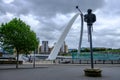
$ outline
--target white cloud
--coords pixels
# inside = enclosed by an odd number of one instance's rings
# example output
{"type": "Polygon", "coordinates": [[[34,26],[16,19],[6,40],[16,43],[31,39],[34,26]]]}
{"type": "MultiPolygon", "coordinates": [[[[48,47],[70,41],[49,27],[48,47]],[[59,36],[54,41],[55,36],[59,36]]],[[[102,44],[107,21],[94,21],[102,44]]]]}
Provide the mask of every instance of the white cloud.
{"type": "Polygon", "coordinates": [[[30,25],[33,30],[36,29],[37,29],[37,26],[38,28],[41,23],[36,19],[36,17],[30,14],[26,15],[28,16],[24,15],[20,15],[20,18],[24,21],[29,25],[30,25]]]}
{"type": "Polygon", "coordinates": [[[67,15],[60,14],[56,14],[56,16],[52,18],[52,21],[57,25],[61,25],[59,26],[63,25],[69,21],[69,17],[65,16],[67,15]]]}
{"type": "Polygon", "coordinates": [[[0,23],[5,23],[13,19],[15,16],[14,14],[7,12],[3,15],[1,15],[0,19],[0,23]]]}
{"type": "MultiPolygon", "coordinates": [[[[78,2],[73,0],[72,1],[66,0],[61,0],[57,1],[53,0],[47,1],[49,0],[2,0],[0,4],[0,8],[1,12],[0,11],[1,16],[0,19],[0,23],[3,22],[7,22],[13,18],[15,17],[19,17],[29,25],[30,25],[32,30],[34,30],[37,34],[41,41],[44,40],[48,40],[51,46],[54,42],[56,42],[66,25],[72,17],[77,11],[75,8],[76,5],[78,5],[78,2]]],[[[101,47],[108,47],[119,48],[120,46],[120,42],[119,44],[120,38],[120,27],[119,29],[120,22],[119,24],[120,18],[119,19],[120,14],[120,10],[119,7],[120,1],[118,0],[94,0],[90,1],[86,0],[82,0],[81,2],[80,0],[79,6],[83,12],[87,11],[88,8],[92,8],[97,17],[97,21],[94,25],[93,36],[93,46],[101,47]]],[[[66,38],[66,43],[68,44],[69,48],[77,48],[78,46],[80,30],[80,18],[78,18],[72,27],[67,37],[66,38]]],[[[84,26],[84,31],[83,42],[82,46],[89,46],[88,40],[87,37],[87,28],[85,23],[84,26]]]]}
{"type": "Polygon", "coordinates": [[[9,4],[13,2],[15,0],[2,0],[3,2],[9,4]]]}

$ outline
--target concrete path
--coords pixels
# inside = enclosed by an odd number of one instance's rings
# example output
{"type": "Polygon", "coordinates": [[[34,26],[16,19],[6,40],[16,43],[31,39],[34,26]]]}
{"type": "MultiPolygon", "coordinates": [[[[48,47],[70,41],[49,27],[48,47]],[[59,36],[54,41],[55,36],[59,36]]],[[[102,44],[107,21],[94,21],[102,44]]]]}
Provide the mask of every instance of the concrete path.
{"type": "Polygon", "coordinates": [[[102,77],[88,77],[84,76],[84,72],[83,70],[87,68],[90,68],[90,65],[88,64],[42,64],[44,65],[40,64],[36,65],[36,69],[32,68],[32,65],[28,64],[20,65],[19,68],[21,69],[15,69],[15,65],[0,65],[0,80],[120,80],[120,64],[103,64],[95,65],[95,68],[100,68],[102,71],[102,77]]]}

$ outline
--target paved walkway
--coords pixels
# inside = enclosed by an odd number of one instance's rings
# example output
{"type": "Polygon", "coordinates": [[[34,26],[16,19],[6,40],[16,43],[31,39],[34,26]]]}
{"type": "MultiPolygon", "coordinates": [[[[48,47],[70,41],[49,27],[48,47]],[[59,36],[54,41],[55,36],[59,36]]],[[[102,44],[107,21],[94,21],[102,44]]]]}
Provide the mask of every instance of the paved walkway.
{"type": "Polygon", "coordinates": [[[103,69],[102,73],[102,77],[88,77],[84,76],[84,71],[82,71],[86,68],[90,68],[90,65],[88,64],[40,64],[36,65],[36,68],[34,69],[31,64],[23,64],[25,65],[20,65],[19,68],[21,69],[15,69],[15,65],[0,65],[0,80],[119,80],[120,78],[120,64],[100,64],[95,65],[95,68],[100,68],[102,71],[103,69]]]}

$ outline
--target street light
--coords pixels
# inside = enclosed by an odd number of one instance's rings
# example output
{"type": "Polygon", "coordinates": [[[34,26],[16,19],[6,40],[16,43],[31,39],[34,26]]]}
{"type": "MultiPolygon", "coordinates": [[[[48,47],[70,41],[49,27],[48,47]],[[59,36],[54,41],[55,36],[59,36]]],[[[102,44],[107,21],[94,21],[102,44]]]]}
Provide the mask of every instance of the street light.
{"type": "MultiPolygon", "coordinates": [[[[81,34],[80,32],[80,37],[78,49],[78,53],[80,54],[82,42],[83,30],[83,25],[84,25],[83,21],[84,23],[83,18],[83,14],[79,7],[77,5],[76,8],[80,13],[81,21],[81,32],[80,30],[81,34]]],[[[79,55],[78,54],[78,56],[79,56],[79,55]]]]}

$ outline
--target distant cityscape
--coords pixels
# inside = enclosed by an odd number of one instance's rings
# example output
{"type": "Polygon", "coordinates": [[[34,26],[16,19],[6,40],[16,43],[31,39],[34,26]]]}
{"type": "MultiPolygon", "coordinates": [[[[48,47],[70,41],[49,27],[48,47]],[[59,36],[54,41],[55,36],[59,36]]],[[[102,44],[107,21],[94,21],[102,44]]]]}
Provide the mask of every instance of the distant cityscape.
{"type": "MultiPolygon", "coordinates": [[[[54,45],[57,43],[54,43],[52,47],[49,47],[49,41],[42,41],[42,44],[38,46],[38,51],[37,49],[38,54],[50,54],[50,53],[54,47],[54,45]]],[[[61,47],[59,53],[60,54],[64,54],[68,53],[68,46],[65,42],[65,40],[61,47]]]]}
{"type": "MultiPolygon", "coordinates": [[[[42,41],[39,45],[37,49],[36,50],[36,54],[50,54],[56,43],[53,44],[53,46],[49,46],[49,41],[42,41]]],[[[68,46],[65,41],[64,41],[59,51],[59,55],[65,55],[63,54],[68,55],[69,55],[69,53],[79,52],[78,51],[78,49],[74,49],[76,48],[72,49],[68,48],[68,46]]],[[[116,49],[101,47],[93,47],[93,51],[96,52],[107,52],[111,53],[109,52],[114,53],[119,53],[120,52],[120,48],[116,49]]],[[[16,53],[15,49],[11,49],[8,51],[7,49],[7,51],[1,48],[0,49],[0,56],[3,54],[16,54],[16,53]]],[[[81,47],[81,52],[90,52],[90,48],[88,47],[81,47]]],[[[34,53],[34,51],[33,51],[29,53],[34,53]]]]}

